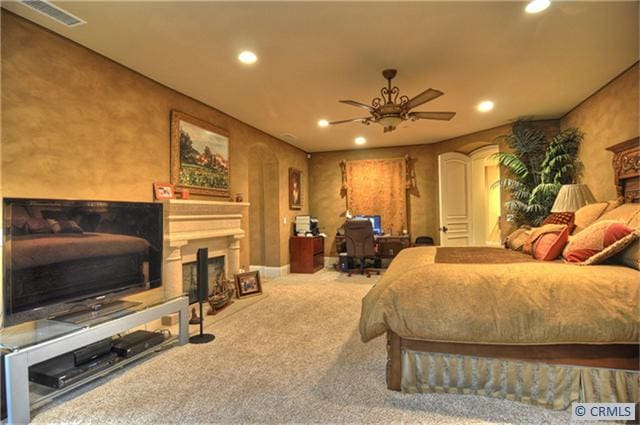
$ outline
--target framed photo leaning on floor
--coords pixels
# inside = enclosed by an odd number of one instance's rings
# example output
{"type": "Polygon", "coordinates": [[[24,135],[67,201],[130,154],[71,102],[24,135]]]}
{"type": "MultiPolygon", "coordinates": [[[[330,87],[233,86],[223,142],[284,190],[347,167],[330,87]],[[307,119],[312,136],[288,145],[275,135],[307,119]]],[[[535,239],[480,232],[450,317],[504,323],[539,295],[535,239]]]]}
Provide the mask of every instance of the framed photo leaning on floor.
{"type": "Polygon", "coordinates": [[[258,271],[253,271],[249,272],[241,273],[235,275],[235,279],[237,292],[237,297],[240,298],[251,295],[259,294],[263,292],[262,291],[260,276],[258,271]]]}

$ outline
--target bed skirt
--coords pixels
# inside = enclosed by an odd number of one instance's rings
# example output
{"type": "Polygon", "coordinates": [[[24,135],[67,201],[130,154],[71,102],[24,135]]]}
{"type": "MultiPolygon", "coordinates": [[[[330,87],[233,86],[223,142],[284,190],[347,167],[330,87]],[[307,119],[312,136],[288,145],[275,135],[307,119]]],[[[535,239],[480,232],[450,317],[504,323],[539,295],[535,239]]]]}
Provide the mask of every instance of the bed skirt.
{"type": "Polygon", "coordinates": [[[402,375],[401,388],[404,393],[437,393],[470,394],[501,398],[544,407],[556,410],[564,410],[571,407],[571,402],[640,402],[639,392],[640,372],[636,371],[559,365],[531,362],[437,353],[429,353],[403,349],[401,356],[402,362],[402,375]]]}

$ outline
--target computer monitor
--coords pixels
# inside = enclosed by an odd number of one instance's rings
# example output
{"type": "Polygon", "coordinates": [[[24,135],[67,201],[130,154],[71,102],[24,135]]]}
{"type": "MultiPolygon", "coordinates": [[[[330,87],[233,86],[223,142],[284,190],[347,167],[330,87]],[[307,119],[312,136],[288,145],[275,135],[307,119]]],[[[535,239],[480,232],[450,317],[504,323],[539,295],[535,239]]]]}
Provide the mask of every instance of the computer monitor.
{"type": "Polygon", "coordinates": [[[378,235],[382,234],[381,220],[380,215],[359,215],[354,217],[354,218],[359,219],[367,219],[371,221],[374,233],[374,234],[378,235]]]}

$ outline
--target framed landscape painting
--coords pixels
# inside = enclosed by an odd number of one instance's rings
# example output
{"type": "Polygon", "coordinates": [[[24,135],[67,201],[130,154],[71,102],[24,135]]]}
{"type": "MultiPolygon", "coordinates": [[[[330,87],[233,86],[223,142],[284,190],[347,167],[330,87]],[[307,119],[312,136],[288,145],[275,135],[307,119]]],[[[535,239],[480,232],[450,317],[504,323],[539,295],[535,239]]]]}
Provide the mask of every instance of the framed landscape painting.
{"type": "Polygon", "coordinates": [[[179,188],[186,188],[193,194],[228,197],[230,193],[229,148],[229,136],[228,132],[209,123],[177,111],[172,111],[171,116],[171,182],[179,188]]]}

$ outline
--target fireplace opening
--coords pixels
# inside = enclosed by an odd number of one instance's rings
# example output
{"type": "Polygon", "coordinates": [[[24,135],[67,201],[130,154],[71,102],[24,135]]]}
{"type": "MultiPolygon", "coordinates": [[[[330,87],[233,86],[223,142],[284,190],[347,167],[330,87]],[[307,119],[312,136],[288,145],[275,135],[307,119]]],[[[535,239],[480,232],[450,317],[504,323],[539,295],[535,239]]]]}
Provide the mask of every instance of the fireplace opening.
{"type": "MultiPolygon", "coordinates": [[[[225,264],[225,256],[217,256],[208,259],[208,274],[209,278],[208,283],[208,294],[212,294],[216,289],[216,285],[226,281],[225,264]]],[[[190,262],[188,263],[183,263],[183,289],[188,295],[190,304],[197,302],[197,262],[190,262]]]]}

